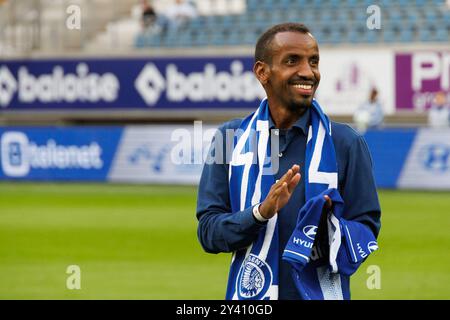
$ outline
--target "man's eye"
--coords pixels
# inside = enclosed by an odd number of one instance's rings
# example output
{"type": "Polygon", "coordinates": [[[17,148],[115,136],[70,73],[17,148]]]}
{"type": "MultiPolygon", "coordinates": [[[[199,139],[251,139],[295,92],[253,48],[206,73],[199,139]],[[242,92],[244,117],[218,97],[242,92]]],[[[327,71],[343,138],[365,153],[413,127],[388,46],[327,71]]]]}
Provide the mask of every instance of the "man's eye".
{"type": "Polygon", "coordinates": [[[319,61],[318,59],[312,59],[311,62],[312,65],[318,65],[319,61]]]}
{"type": "Polygon", "coordinates": [[[288,58],[286,61],[287,64],[294,64],[296,61],[296,59],[294,58],[288,58]]]}

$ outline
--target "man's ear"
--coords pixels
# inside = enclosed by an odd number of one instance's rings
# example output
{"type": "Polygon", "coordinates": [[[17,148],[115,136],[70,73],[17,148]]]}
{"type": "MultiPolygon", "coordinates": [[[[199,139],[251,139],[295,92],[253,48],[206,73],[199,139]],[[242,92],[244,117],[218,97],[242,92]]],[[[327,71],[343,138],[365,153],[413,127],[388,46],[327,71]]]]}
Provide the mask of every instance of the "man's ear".
{"type": "Polygon", "coordinates": [[[264,85],[268,82],[270,72],[269,65],[266,63],[261,61],[257,61],[254,65],[253,70],[257,78],[263,86],[264,85]]]}

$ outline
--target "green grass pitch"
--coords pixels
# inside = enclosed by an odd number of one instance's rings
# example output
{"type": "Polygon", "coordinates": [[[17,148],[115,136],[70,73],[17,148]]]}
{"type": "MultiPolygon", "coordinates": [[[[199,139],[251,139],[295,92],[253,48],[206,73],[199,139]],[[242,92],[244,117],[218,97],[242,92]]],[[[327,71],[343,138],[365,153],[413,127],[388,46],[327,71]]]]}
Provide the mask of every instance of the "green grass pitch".
{"type": "MultiPolygon", "coordinates": [[[[196,187],[151,186],[137,185],[0,183],[0,299],[223,299],[230,260],[230,254],[211,255],[203,252],[197,240],[196,231],[197,222],[195,217],[196,187]],[[81,290],[69,290],[66,286],[68,265],[78,265],[81,270],[81,290]]],[[[420,192],[379,191],[382,210],[382,228],[379,240],[380,250],[372,254],[352,278],[352,299],[450,299],[450,192],[420,192]],[[369,275],[366,269],[371,265],[379,266],[381,273],[381,288],[369,290],[366,285],[369,275]]]]}

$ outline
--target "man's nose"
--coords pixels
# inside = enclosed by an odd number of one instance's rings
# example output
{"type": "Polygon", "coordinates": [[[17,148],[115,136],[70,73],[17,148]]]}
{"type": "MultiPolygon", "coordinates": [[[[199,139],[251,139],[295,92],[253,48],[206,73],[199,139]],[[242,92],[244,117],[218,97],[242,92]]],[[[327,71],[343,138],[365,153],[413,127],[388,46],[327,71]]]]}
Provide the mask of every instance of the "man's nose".
{"type": "Polygon", "coordinates": [[[297,75],[301,77],[310,79],[314,78],[314,74],[310,65],[308,61],[302,61],[304,62],[300,63],[297,71],[297,75]]]}

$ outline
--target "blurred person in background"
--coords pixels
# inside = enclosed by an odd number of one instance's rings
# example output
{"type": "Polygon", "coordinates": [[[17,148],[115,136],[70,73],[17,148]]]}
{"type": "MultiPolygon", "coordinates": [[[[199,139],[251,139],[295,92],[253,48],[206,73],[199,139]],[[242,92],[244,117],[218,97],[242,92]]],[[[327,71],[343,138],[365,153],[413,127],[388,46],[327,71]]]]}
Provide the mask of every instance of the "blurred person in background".
{"type": "Polygon", "coordinates": [[[448,102],[447,103],[447,98],[445,92],[437,92],[434,98],[433,103],[428,112],[428,122],[431,127],[436,128],[443,128],[450,127],[450,106],[448,102]]]}
{"type": "Polygon", "coordinates": [[[378,91],[376,88],[372,88],[370,92],[368,101],[363,104],[358,108],[354,114],[353,119],[359,132],[364,132],[370,128],[376,128],[383,124],[384,119],[384,115],[382,106],[378,98],[378,91]]]}
{"type": "Polygon", "coordinates": [[[176,0],[172,5],[168,6],[165,11],[158,15],[157,23],[160,30],[160,32],[166,32],[169,30],[177,30],[183,27],[186,23],[192,19],[196,18],[198,15],[197,9],[195,3],[191,1],[180,0],[176,0]]]}
{"type": "Polygon", "coordinates": [[[157,19],[157,15],[155,10],[152,5],[147,0],[143,0],[142,3],[142,14],[141,21],[144,32],[151,31],[155,25],[155,23],[157,19]]]}

